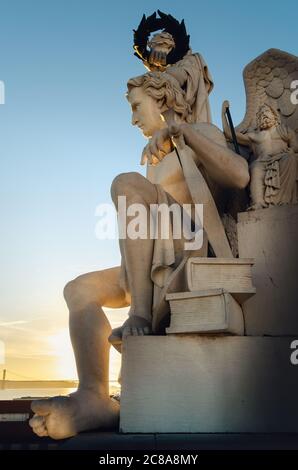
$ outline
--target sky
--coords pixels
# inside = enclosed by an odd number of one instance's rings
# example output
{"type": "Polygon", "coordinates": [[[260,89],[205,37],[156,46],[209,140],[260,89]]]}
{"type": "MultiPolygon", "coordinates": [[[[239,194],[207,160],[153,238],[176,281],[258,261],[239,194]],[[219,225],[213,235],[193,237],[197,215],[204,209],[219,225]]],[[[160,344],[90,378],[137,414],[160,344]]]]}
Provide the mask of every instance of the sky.
{"type": "MultiPolygon", "coordinates": [[[[129,171],[145,172],[139,163],[145,140],[131,124],[131,114],[125,95],[127,79],[144,73],[142,62],[132,55],[132,30],[137,27],[143,13],[147,15],[158,9],[171,14],[180,20],[184,17],[193,52],[200,52],[207,63],[215,84],[210,100],[213,122],[221,128],[220,114],[222,101],[229,99],[235,125],[241,121],[245,112],[245,93],[241,73],[246,64],[272,46],[297,55],[297,3],[291,0],[282,2],[214,0],[208,3],[197,0],[178,2],[165,0],[155,1],[47,0],[0,0],[0,79],[5,85],[5,104],[0,105],[0,202],[1,206],[0,341],[4,342],[6,353],[4,367],[8,368],[8,378],[62,379],[76,377],[68,333],[68,312],[62,296],[64,284],[80,274],[119,265],[120,255],[117,240],[98,240],[95,235],[97,205],[110,202],[110,184],[117,174],[129,171]]],[[[127,310],[106,311],[113,326],[120,325],[126,317],[127,310]]],[[[113,350],[111,368],[111,379],[117,379],[120,356],[113,350]]]]}

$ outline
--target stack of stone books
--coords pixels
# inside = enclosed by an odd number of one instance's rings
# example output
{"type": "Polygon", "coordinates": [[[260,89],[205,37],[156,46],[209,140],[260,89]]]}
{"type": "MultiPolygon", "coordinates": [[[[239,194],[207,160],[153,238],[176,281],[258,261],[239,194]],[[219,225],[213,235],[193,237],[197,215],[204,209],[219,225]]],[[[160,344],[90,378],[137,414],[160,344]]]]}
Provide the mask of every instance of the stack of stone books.
{"type": "Polygon", "coordinates": [[[253,264],[253,259],[207,258],[194,257],[189,259],[187,266],[187,280],[189,292],[172,293],[167,295],[171,311],[171,322],[166,331],[167,334],[191,333],[206,334],[218,333],[244,335],[244,321],[241,303],[256,292],[252,284],[251,268],[253,264]]]}

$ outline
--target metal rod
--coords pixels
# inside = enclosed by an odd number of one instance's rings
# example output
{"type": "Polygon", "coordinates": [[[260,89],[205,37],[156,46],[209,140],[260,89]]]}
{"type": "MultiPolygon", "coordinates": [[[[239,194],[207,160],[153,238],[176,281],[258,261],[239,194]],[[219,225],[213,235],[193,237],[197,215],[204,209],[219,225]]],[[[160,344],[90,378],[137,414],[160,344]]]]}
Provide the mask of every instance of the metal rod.
{"type": "Polygon", "coordinates": [[[237,154],[241,155],[237,139],[233,122],[229,108],[226,109],[226,114],[229,124],[232,136],[234,147],[237,154]]]}

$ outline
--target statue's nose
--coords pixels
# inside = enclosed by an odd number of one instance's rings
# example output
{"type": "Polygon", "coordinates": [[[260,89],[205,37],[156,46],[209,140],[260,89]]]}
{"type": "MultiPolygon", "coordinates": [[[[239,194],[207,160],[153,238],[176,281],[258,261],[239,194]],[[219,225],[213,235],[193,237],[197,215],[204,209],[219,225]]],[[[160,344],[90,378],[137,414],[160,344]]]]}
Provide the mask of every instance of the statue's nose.
{"type": "Polygon", "coordinates": [[[138,120],[136,115],[134,112],[132,115],[132,122],[131,120],[132,124],[133,125],[137,125],[138,120]]]}

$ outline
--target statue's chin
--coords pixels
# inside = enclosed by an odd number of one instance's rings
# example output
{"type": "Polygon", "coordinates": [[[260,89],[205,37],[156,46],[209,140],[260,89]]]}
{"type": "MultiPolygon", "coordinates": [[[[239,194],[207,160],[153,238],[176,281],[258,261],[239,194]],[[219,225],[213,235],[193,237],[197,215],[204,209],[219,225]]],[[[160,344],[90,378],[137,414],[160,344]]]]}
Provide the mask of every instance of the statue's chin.
{"type": "Polygon", "coordinates": [[[151,138],[152,135],[153,134],[143,129],[141,129],[142,133],[145,138],[151,138]]]}

